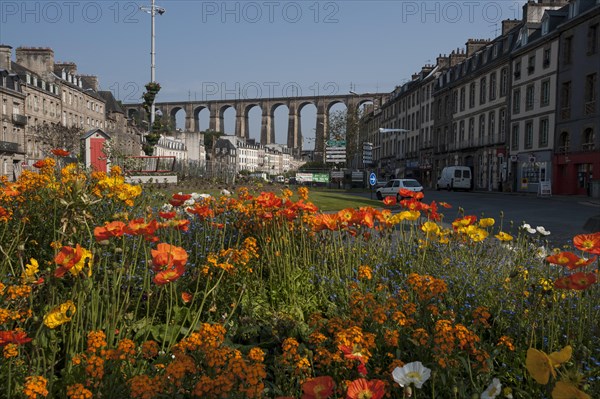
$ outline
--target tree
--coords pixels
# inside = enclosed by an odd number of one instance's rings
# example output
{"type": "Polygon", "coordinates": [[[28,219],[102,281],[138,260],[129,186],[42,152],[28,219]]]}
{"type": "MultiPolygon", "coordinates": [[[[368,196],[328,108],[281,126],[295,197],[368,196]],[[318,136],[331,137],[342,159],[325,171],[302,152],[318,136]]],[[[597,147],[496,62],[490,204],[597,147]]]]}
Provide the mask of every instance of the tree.
{"type": "Polygon", "coordinates": [[[326,140],[346,140],[346,156],[347,164],[350,165],[357,154],[360,155],[361,149],[359,139],[359,123],[362,113],[362,109],[358,109],[352,113],[345,110],[341,110],[335,111],[329,114],[326,136],[326,140]]]}
{"type": "MultiPolygon", "coordinates": [[[[157,144],[160,138],[160,132],[162,125],[159,118],[155,118],[154,122],[150,129],[150,131],[145,137],[145,142],[143,145],[143,150],[146,155],[150,156],[153,154],[155,145],[157,144]]],[[[155,82],[151,82],[145,85],[146,91],[142,97],[144,101],[142,105],[149,119],[148,124],[150,125],[152,109],[152,105],[154,104],[155,98],[161,88],[160,84],[155,82]]]]}
{"type": "Polygon", "coordinates": [[[222,132],[218,132],[213,130],[208,130],[201,132],[204,136],[204,145],[207,150],[212,150],[213,146],[213,145],[223,134],[222,132]]]}
{"type": "Polygon", "coordinates": [[[36,141],[40,143],[40,148],[45,156],[51,156],[51,149],[63,149],[72,153],[77,152],[80,144],[80,140],[84,132],[81,128],[74,126],[69,127],[58,124],[50,124],[44,123],[44,124],[36,126],[31,130],[36,139],[36,141]]]}

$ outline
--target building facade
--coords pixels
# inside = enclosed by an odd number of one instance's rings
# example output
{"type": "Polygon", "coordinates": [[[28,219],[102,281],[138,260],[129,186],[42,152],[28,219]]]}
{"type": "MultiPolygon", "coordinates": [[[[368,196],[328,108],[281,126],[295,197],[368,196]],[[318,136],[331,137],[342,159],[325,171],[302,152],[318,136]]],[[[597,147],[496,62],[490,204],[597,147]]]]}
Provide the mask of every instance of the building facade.
{"type": "Polygon", "coordinates": [[[589,195],[591,182],[600,179],[600,105],[598,100],[600,63],[600,2],[591,0],[572,0],[566,8],[566,15],[563,23],[559,25],[559,48],[557,85],[556,130],[553,172],[554,178],[552,188],[555,194],[589,195]]]}

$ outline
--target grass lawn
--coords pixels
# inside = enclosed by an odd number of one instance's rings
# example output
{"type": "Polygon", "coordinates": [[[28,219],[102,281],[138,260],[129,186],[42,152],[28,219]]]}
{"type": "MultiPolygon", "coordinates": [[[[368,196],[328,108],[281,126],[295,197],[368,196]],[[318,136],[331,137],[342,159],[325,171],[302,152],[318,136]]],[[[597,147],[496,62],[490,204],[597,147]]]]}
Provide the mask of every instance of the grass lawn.
{"type": "MultiPolygon", "coordinates": [[[[373,199],[371,199],[354,194],[359,192],[358,190],[350,191],[336,189],[318,188],[309,187],[309,200],[315,204],[320,210],[325,212],[336,211],[347,208],[355,208],[367,206],[374,207],[382,207],[382,202],[376,199],[373,193],[373,199]]],[[[169,186],[160,190],[165,196],[166,202],[172,194],[180,192],[187,194],[194,192],[200,193],[204,193],[219,197],[223,187],[219,187],[199,189],[195,190],[190,187],[169,186]]],[[[295,192],[299,186],[269,185],[264,185],[260,186],[247,186],[255,196],[262,191],[271,191],[278,193],[286,187],[295,192]]],[[[232,195],[237,195],[231,188],[232,195]]],[[[292,199],[297,200],[296,195],[292,199]]]]}

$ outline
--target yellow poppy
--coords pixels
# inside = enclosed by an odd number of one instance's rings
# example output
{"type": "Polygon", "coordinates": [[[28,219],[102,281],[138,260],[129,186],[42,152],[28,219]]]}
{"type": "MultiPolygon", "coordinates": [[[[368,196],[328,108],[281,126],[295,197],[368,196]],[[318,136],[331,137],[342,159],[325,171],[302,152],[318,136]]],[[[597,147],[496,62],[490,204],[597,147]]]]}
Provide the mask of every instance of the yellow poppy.
{"type": "Polygon", "coordinates": [[[560,364],[569,361],[572,355],[572,346],[568,345],[561,350],[560,351],[551,353],[548,357],[549,357],[551,362],[554,367],[558,367],[560,364]]]}
{"type": "Polygon", "coordinates": [[[59,326],[68,322],[72,319],[73,315],[76,311],[76,307],[74,303],[70,300],[51,310],[44,318],[44,324],[49,328],[53,329],[59,326]]]}
{"type": "Polygon", "coordinates": [[[558,381],[555,386],[552,392],[552,399],[591,399],[591,397],[577,388],[571,384],[567,382],[563,381],[558,381]]]}
{"type": "Polygon", "coordinates": [[[543,352],[533,348],[529,348],[527,352],[526,363],[526,367],[528,371],[534,380],[538,383],[544,385],[548,383],[550,375],[551,374],[556,378],[556,373],[552,365],[550,358],[543,352]]]}
{"type": "Polygon", "coordinates": [[[527,352],[526,363],[526,367],[530,374],[537,383],[544,385],[548,383],[551,374],[556,379],[556,373],[555,368],[561,364],[568,361],[572,355],[572,347],[569,344],[559,351],[553,352],[549,355],[543,352],[533,348],[529,348],[527,352]]]}

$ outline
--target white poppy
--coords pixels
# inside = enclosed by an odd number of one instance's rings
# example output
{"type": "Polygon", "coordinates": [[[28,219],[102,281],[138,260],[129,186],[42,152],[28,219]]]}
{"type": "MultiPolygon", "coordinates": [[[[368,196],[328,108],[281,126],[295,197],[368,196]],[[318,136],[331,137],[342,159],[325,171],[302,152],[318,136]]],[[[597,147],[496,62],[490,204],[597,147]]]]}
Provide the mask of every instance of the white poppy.
{"type": "Polygon", "coordinates": [[[526,223],[521,226],[523,230],[525,230],[531,234],[535,234],[536,232],[536,230],[532,228],[529,224],[526,223]]]}
{"type": "Polygon", "coordinates": [[[392,374],[394,381],[398,383],[402,387],[409,386],[410,384],[414,384],[416,388],[421,388],[423,384],[430,378],[431,372],[429,368],[424,367],[420,361],[419,361],[406,364],[402,367],[397,367],[393,370],[392,374]]]}
{"type": "Polygon", "coordinates": [[[194,205],[195,204],[195,200],[191,198],[187,200],[183,203],[184,208],[185,207],[190,207],[194,205]]]}
{"type": "Polygon", "coordinates": [[[161,211],[166,212],[168,212],[172,211],[173,207],[173,205],[169,203],[166,203],[161,206],[161,211]]]}
{"type": "Polygon", "coordinates": [[[500,379],[494,378],[492,382],[482,394],[481,393],[480,399],[492,399],[497,397],[501,392],[501,384],[499,380],[500,379]]]}
{"type": "Polygon", "coordinates": [[[548,232],[543,226],[537,226],[536,228],[537,232],[538,232],[543,235],[546,236],[551,234],[549,230],[548,232]]]}

